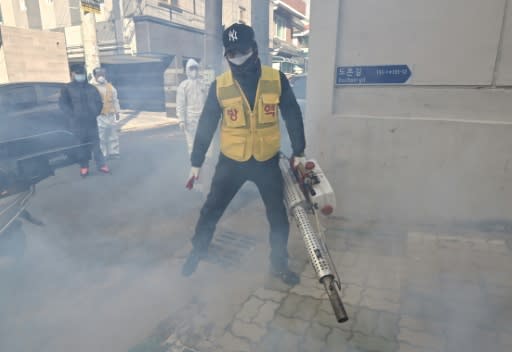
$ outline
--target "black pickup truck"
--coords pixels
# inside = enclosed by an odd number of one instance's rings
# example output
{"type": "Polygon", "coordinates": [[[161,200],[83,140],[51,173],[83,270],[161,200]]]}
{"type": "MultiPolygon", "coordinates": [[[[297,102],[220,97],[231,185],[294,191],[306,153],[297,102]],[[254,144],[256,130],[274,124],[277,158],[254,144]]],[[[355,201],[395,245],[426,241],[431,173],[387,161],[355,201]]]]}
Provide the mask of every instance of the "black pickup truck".
{"type": "Polygon", "coordinates": [[[0,240],[9,227],[23,211],[34,190],[35,184],[53,175],[56,168],[66,166],[75,162],[77,153],[81,147],[76,137],[71,133],[69,118],[63,114],[59,108],[58,101],[63,83],[17,83],[0,85],[0,240]]]}

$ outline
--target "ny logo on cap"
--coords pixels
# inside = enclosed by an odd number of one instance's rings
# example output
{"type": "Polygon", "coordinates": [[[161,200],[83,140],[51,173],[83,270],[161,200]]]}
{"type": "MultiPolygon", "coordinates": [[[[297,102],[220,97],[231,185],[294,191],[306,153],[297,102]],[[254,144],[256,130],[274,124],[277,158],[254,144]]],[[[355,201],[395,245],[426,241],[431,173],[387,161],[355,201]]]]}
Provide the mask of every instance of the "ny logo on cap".
{"type": "Polygon", "coordinates": [[[238,39],[237,35],[237,31],[233,29],[228,32],[228,38],[230,42],[236,42],[238,39]]]}

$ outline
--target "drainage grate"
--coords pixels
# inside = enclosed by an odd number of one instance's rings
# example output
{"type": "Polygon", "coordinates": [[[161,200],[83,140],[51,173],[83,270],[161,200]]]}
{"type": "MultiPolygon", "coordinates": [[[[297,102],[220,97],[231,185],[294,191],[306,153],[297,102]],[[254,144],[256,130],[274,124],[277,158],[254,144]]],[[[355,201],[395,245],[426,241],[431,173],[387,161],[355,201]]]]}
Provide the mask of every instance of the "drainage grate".
{"type": "Polygon", "coordinates": [[[232,232],[223,232],[215,236],[213,241],[210,246],[208,252],[208,256],[205,261],[222,266],[224,268],[238,267],[243,257],[256,246],[257,241],[246,235],[232,232]]]}

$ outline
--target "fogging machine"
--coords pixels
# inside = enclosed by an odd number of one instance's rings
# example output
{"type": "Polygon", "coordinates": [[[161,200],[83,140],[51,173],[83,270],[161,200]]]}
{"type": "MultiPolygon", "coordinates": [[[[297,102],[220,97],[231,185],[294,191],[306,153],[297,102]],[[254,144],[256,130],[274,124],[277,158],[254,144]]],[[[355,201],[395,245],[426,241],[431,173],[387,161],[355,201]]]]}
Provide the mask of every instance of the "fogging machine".
{"type": "Polygon", "coordinates": [[[294,169],[289,158],[281,155],[279,165],[284,179],[285,203],[290,214],[293,218],[303,238],[310,260],[320,282],[324,286],[335,314],[337,321],[341,323],[347,321],[348,317],[340,297],[340,279],[327,247],[324,232],[320,224],[319,214],[330,215],[334,210],[336,204],[333,190],[323,171],[315,160],[310,160],[294,169]],[[315,227],[311,223],[310,218],[315,218],[315,227]]]}

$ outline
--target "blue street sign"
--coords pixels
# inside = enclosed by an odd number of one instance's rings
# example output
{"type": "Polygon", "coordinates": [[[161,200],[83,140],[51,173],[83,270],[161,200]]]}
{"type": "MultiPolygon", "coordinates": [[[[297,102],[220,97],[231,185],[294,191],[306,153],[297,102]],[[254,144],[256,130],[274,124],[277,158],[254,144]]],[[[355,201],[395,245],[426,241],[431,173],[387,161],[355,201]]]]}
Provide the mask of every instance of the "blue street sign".
{"type": "Polygon", "coordinates": [[[379,84],[402,84],[407,82],[411,75],[411,71],[407,65],[381,65],[379,66],[339,66],[336,70],[336,85],[356,85],[379,84]]]}

